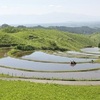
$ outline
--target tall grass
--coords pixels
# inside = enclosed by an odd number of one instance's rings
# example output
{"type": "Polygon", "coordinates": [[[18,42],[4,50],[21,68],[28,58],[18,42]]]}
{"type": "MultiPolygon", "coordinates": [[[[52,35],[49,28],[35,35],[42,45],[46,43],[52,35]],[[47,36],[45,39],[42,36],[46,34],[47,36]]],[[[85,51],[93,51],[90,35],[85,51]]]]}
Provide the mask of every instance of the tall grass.
{"type": "Polygon", "coordinates": [[[43,84],[27,82],[17,81],[8,81],[0,80],[0,100],[100,100],[100,86],[67,86],[52,84],[43,84]]]}

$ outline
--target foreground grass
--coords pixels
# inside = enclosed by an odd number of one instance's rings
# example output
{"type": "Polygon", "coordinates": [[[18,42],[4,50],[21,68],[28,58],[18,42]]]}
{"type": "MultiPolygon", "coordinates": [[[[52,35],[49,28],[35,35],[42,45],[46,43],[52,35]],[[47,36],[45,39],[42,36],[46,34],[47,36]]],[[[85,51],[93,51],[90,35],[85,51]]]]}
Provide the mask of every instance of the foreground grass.
{"type": "Polygon", "coordinates": [[[47,84],[33,83],[29,82],[15,81],[8,81],[0,80],[0,100],[100,100],[100,86],[67,86],[51,84],[47,84]]]}

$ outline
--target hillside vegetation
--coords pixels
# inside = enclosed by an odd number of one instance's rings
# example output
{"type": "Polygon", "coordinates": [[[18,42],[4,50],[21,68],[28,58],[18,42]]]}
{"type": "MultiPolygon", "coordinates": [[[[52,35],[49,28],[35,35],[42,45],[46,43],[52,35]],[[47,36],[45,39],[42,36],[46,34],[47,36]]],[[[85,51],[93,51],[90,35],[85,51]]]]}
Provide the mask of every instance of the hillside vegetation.
{"type": "Polygon", "coordinates": [[[24,50],[42,49],[45,50],[58,50],[62,51],[69,50],[79,50],[81,48],[91,46],[97,46],[100,41],[99,36],[100,38],[100,34],[94,34],[90,35],[78,34],[66,32],[59,31],[57,30],[50,29],[34,28],[36,29],[28,28],[14,28],[13,30],[13,27],[9,29],[5,28],[1,28],[0,31],[0,45],[1,47],[10,46],[16,46],[17,49],[24,50]]]}
{"type": "Polygon", "coordinates": [[[91,34],[90,38],[97,44],[100,43],[100,33],[94,33],[96,34],[91,34]]]}

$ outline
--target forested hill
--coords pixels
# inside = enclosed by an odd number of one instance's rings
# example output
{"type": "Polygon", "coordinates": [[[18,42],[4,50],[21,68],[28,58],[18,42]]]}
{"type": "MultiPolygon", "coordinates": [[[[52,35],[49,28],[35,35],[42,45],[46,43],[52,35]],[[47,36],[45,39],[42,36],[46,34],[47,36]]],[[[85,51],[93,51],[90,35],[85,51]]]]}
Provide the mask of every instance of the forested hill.
{"type": "Polygon", "coordinates": [[[99,32],[100,34],[100,28],[95,28],[86,26],[78,27],[73,27],[59,26],[54,26],[44,27],[40,25],[36,26],[30,28],[39,28],[50,29],[54,29],[66,32],[76,33],[81,34],[89,34],[98,33],[99,32]]]}
{"type": "Polygon", "coordinates": [[[81,34],[75,34],[68,32],[64,32],[57,30],[51,29],[37,28],[33,28],[17,27],[5,27],[0,29],[0,46],[2,47],[13,46],[17,48],[17,49],[26,50],[40,49],[45,50],[58,50],[62,51],[69,50],[79,50],[81,48],[91,46],[98,46],[98,45],[100,41],[100,36],[99,32],[98,34],[87,35],[81,34]]]}
{"type": "Polygon", "coordinates": [[[91,28],[86,26],[78,27],[73,27],[59,26],[52,26],[48,28],[53,29],[57,29],[63,31],[65,31],[73,33],[78,33],[81,34],[79,33],[86,34],[90,34],[100,32],[100,28],[91,28]]]}
{"type": "MultiPolygon", "coordinates": [[[[100,27],[99,26],[97,27],[81,26],[79,27],[73,27],[59,26],[51,26],[45,27],[40,25],[36,26],[28,25],[30,26],[25,25],[27,26],[22,25],[18,25],[20,26],[17,26],[17,28],[37,28],[50,29],[54,29],[66,32],[74,33],[83,34],[87,34],[100,33],[100,27]]],[[[4,24],[0,26],[0,28],[3,28],[8,27],[11,25],[5,24],[4,24]]]]}

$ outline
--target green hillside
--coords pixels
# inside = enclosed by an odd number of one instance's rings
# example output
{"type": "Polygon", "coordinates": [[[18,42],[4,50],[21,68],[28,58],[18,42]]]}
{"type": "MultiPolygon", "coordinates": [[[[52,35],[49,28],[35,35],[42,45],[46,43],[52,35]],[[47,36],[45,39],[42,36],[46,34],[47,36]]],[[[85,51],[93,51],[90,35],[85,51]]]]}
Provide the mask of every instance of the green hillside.
{"type": "Polygon", "coordinates": [[[23,30],[22,29],[11,33],[9,32],[4,31],[4,29],[2,30],[1,28],[0,33],[0,44],[1,48],[3,46],[11,45],[14,46],[21,45],[17,48],[21,48],[22,45],[24,49],[24,46],[26,46],[25,49],[28,48],[32,47],[32,49],[36,49],[51,50],[62,50],[60,51],[69,50],[79,50],[81,48],[89,46],[97,46],[97,45],[99,41],[99,36],[100,36],[99,34],[93,35],[89,36],[91,35],[78,34],[66,32],[58,31],[59,30],[41,29],[33,29],[25,28],[27,29],[23,30]],[[96,42],[94,41],[95,39],[96,41],[96,42]]]}
{"type": "Polygon", "coordinates": [[[93,41],[97,44],[99,44],[100,42],[100,33],[95,33],[90,36],[92,41],[93,41]]]}
{"type": "Polygon", "coordinates": [[[7,46],[12,45],[23,43],[25,43],[25,40],[21,39],[21,38],[11,34],[5,33],[0,32],[0,46],[4,46],[7,45],[5,46],[9,45],[7,46]]]}

